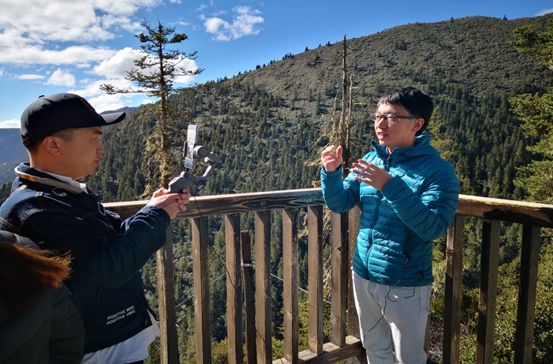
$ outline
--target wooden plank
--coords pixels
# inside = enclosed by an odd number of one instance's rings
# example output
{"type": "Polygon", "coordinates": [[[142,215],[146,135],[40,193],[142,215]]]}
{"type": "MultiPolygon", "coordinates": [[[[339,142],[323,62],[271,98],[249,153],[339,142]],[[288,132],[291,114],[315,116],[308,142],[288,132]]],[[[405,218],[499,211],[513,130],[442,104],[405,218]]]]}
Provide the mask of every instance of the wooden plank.
{"type": "MultiPolygon", "coordinates": [[[[302,207],[325,204],[319,187],[311,189],[304,189],[221,195],[194,197],[194,203],[188,204],[188,210],[179,214],[179,218],[192,218],[211,215],[261,211],[270,209],[302,207]]],[[[553,227],[553,205],[464,195],[460,195],[457,214],[461,215],[478,217],[491,220],[499,220],[522,223],[527,223],[544,227],[553,227]]],[[[124,217],[132,215],[146,204],[147,200],[133,201],[107,203],[103,205],[124,217]]]]}
{"type": "Polygon", "coordinates": [[[332,241],[331,260],[332,285],[331,290],[331,325],[330,342],[340,347],[345,345],[346,325],[347,270],[348,245],[347,232],[347,213],[341,214],[331,213],[331,237],[332,241]]]}
{"type": "Polygon", "coordinates": [[[256,339],[257,345],[257,363],[269,363],[272,359],[272,316],[271,283],[270,247],[271,229],[271,217],[269,211],[262,211],[255,214],[255,258],[256,268],[255,272],[256,300],[256,322],[257,334],[256,339]]]}
{"type": "Polygon", "coordinates": [[[495,336],[495,325],[497,290],[499,255],[499,221],[483,221],[482,242],[481,266],[480,283],[481,281],[479,304],[478,308],[479,312],[479,316],[477,336],[477,357],[476,359],[478,364],[491,364],[493,359],[494,344],[495,336]]]}
{"type": "Polygon", "coordinates": [[[195,359],[198,364],[211,364],[211,336],[210,325],[209,294],[208,255],[208,247],[209,241],[207,217],[193,218],[191,222],[192,228],[192,245],[193,267],[194,289],[195,324],[196,346],[196,350],[195,359]]]}
{"type": "MultiPolygon", "coordinates": [[[[352,258],[356,248],[357,237],[360,225],[360,208],[357,206],[349,211],[348,216],[348,259],[347,268],[352,267],[352,258]]],[[[348,308],[347,317],[347,328],[348,326],[347,334],[360,337],[358,318],[354,300],[353,292],[352,275],[347,273],[348,290],[347,297],[347,310],[348,308]]]]}
{"type": "Polygon", "coordinates": [[[284,358],[293,364],[298,363],[298,312],[298,249],[297,236],[296,215],[292,209],[283,209],[282,214],[283,266],[283,278],[284,282],[283,293],[283,301],[284,347],[284,358]]]}
{"type": "Polygon", "coordinates": [[[459,205],[457,209],[457,214],[478,217],[490,220],[497,220],[521,223],[546,227],[553,227],[553,205],[549,205],[537,203],[500,199],[480,197],[479,196],[459,195],[459,205]]]}
{"type": "Polygon", "coordinates": [[[233,364],[243,364],[243,347],[244,341],[243,334],[242,311],[243,306],[242,303],[243,294],[242,289],[242,284],[240,250],[240,215],[236,214],[224,216],[225,230],[226,254],[227,286],[226,284],[227,296],[227,322],[228,344],[228,363],[233,364]]]}
{"type": "Polygon", "coordinates": [[[444,328],[443,359],[445,364],[455,364],[459,363],[459,345],[460,331],[462,291],[463,252],[464,246],[464,217],[456,214],[453,224],[448,230],[447,236],[446,259],[446,275],[444,305],[444,328]]]}
{"type": "MultiPolygon", "coordinates": [[[[193,197],[193,201],[188,205],[186,211],[179,213],[179,218],[191,218],[207,216],[246,212],[254,212],[286,208],[297,208],[325,204],[320,189],[298,189],[291,190],[260,192],[193,197]]],[[[133,214],[146,204],[147,200],[138,201],[107,203],[105,206],[118,213],[122,216],[129,216],[133,214]]]]}
{"type": "Polygon", "coordinates": [[[309,322],[308,327],[308,337],[309,349],[316,354],[321,354],[323,349],[323,269],[322,246],[322,230],[323,226],[322,213],[323,209],[322,206],[312,206],[307,209],[308,227],[308,292],[309,309],[308,318],[309,322]]]}
{"type": "Polygon", "coordinates": [[[254,281],[254,267],[251,256],[251,248],[250,235],[249,231],[241,231],[241,254],[244,283],[245,309],[246,315],[246,339],[247,361],[248,364],[252,364],[256,363],[256,356],[257,350],[256,346],[255,307],[255,301],[254,296],[255,292],[254,281]]]}
{"type": "MultiPolygon", "coordinates": [[[[347,336],[345,339],[345,344],[341,347],[329,342],[324,344],[322,354],[318,355],[309,350],[306,350],[299,353],[299,358],[301,363],[319,364],[320,363],[332,363],[358,356],[364,352],[360,339],[353,336],[347,336]]],[[[273,360],[272,364],[280,364],[289,363],[285,358],[273,360]]]]}
{"type": "Polygon", "coordinates": [[[166,230],[166,244],[156,252],[156,265],[157,287],[159,317],[160,329],[160,359],[162,364],[173,363],[178,363],[179,358],[178,349],[178,342],[176,324],[174,271],[173,252],[173,237],[171,227],[166,230]]]}
{"type": "Polygon", "coordinates": [[[540,247],[540,228],[530,225],[523,225],[523,231],[520,270],[520,282],[518,302],[517,319],[515,339],[515,363],[520,364],[532,364],[532,359],[533,331],[533,327],[535,312],[537,277],[537,273],[540,247]]]}

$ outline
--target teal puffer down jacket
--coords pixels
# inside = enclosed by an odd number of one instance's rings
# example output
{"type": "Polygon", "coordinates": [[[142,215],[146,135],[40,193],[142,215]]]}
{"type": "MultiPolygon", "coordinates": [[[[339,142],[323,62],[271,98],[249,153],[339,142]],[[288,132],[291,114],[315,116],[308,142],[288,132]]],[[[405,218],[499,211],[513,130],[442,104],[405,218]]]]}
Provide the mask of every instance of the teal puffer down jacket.
{"type": "Polygon", "coordinates": [[[342,168],[330,173],[321,168],[321,181],[324,200],[333,212],[344,213],[359,203],[361,209],[360,226],[352,264],[353,270],[363,278],[386,285],[403,286],[421,286],[433,283],[432,268],[432,241],[443,235],[453,220],[458,203],[459,185],[454,168],[439,156],[438,152],[430,145],[430,135],[417,136],[414,146],[407,148],[396,148],[389,156],[384,146],[373,143],[374,149],[363,157],[363,159],[387,171],[392,177],[382,191],[356,180],[352,172],[342,181],[342,168]]]}

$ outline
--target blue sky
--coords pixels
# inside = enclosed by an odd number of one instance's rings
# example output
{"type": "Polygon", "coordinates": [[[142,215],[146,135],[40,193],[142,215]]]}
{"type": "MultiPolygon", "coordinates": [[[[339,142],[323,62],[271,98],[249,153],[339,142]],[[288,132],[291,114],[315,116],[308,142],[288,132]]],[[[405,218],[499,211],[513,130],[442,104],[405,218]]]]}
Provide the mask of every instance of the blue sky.
{"type": "Polygon", "coordinates": [[[135,106],[152,101],[143,95],[106,95],[99,90],[99,85],[108,82],[122,86],[126,86],[125,74],[139,53],[139,44],[134,35],[142,31],[140,24],[143,20],[153,25],[158,21],[176,28],[177,32],[187,34],[189,39],[180,44],[180,50],[187,52],[197,51],[197,59],[183,62],[190,68],[198,67],[205,70],[198,76],[181,78],[175,86],[186,87],[246,71],[273,60],[280,60],[287,53],[295,54],[328,42],[335,43],[345,37],[354,38],[372,34],[395,26],[417,22],[434,22],[469,16],[489,16],[509,19],[538,16],[553,11],[553,0],[467,0],[463,1],[435,0],[397,0],[392,2],[375,0],[247,0],[241,1],[211,0],[0,0],[0,116],[0,127],[19,127],[19,117],[24,108],[40,95],[61,92],[73,92],[86,97],[99,112],[127,106],[135,106]]]}

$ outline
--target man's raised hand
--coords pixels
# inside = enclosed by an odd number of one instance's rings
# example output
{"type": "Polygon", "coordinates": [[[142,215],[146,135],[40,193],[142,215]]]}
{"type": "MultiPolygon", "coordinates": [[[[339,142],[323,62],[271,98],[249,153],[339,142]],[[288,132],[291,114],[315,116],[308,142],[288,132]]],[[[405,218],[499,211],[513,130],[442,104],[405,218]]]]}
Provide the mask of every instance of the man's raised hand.
{"type": "Polygon", "coordinates": [[[337,170],[340,166],[342,162],[342,152],[343,150],[341,145],[337,147],[330,145],[325,148],[321,153],[321,158],[322,164],[326,172],[333,172],[337,170]]]}

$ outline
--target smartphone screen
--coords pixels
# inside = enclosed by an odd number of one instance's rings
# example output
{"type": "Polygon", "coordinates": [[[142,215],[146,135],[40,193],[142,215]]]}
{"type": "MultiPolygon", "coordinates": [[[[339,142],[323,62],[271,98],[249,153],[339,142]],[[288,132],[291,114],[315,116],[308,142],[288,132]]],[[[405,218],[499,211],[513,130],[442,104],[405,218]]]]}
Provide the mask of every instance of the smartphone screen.
{"type": "Polygon", "coordinates": [[[195,164],[194,159],[194,148],[196,143],[196,139],[198,130],[198,125],[191,124],[188,125],[186,147],[184,163],[184,167],[188,169],[193,169],[195,164]]]}

